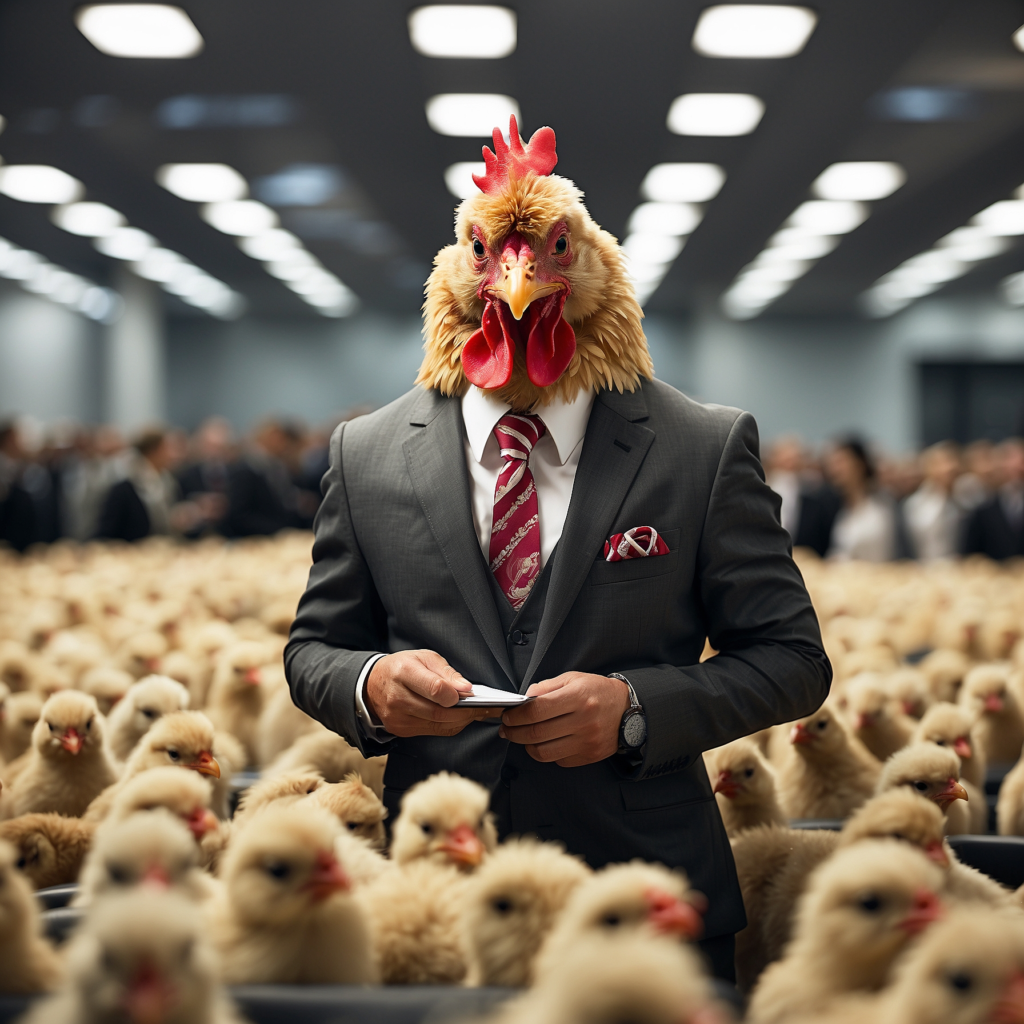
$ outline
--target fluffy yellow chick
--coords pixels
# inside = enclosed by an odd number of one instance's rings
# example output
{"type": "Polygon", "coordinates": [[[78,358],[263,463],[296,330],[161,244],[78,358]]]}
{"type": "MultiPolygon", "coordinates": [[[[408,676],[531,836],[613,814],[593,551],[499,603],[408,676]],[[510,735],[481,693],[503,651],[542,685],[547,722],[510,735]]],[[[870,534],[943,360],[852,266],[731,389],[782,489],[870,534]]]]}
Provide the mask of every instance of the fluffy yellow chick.
{"type": "Polygon", "coordinates": [[[848,681],[845,688],[847,710],[854,735],[877,760],[883,761],[908,743],[914,728],[914,721],[898,710],[882,676],[877,673],[863,673],[848,681]]]}
{"type": "Polygon", "coordinates": [[[126,639],[116,652],[114,659],[116,666],[129,673],[137,680],[160,671],[160,660],[167,653],[168,645],[164,636],[157,632],[139,632],[126,639]]]}
{"type": "Polygon", "coordinates": [[[40,934],[39,908],[30,885],[16,868],[17,853],[8,843],[0,842],[0,993],[32,993],[54,989],[61,978],[60,963],[56,954],[40,934]]]}
{"type": "Polygon", "coordinates": [[[486,854],[497,845],[497,835],[492,816],[488,810],[490,795],[484,787],[470,780],[452,773],[440,772],[413,786],[404,794],[399,815],[394,826],[390,855],[397,864],[405,864],[418,859],[427,859],[437,864],[454,866],[464,871],[470,871],[479,866],[486,854]]]}
{"type": "Polygon", "coordinates": [[[108,726],[111,748],[115,756],[121,760],[126,760],[138,742],[163,715],[188,709],[190,696],[186,688],[180,683],[166,676],[149,674],[133,684],[124,698],[114,709],[108,720],[108,726]]]}
{"type": "Polygon", "coordinates": [[[94,798],[117,780],[117,771],[104,736],[104,722],[94,698],[80,692],[70,690],[55,694],[44,704],[41,716],[33,731],[33,747],[27,764],[10,789],[3,792],[2,805],[8,818],[31,812],[54,812],[70,816],[81,816],[94,798]]]}
{"type": "Polygon", "coordinates": [[[255,764],[257,760],[257,732],[266,697],[266,690],[262,683],[261,669],[271,658],[266,645],[251,641],[242,641],[224,649],[217,656],[212,680],[207,697],[207,713],[218,729],[231,733],[245,746],[249,762],[255,764]]]}
{"type": "Polygon", "coordinates": [[[942,871],[921,853],[898,841],[881,840],[857,843],[838,852],[815,871],[798,906],[794,938],[787,947],[783,958],[765,969],[752,995],[747,1018],[752,1024],[784,1024],[789,1018],[824,1012],[835,999],[853,992],[878,990],[886,983],[893,962],[911,940],[942,914],[938,894],[942,886],[942,871]]]}
{"type": "Polygon", "coordinates": [[[967,709],[959,705],[947,702],[938,702],[928,709],[916,728],[911,742],[929,742],[951,748],[960,759],[962,783],[969,783],[983,794],[986,770],[985,755],[975,731],[975,716],[967,709]]]}
{"type": "Polygon", "coordinates": [[[32,741],[32,732],[42,712],[43,698],[35,692],[11,693],[4,703],[4,716],[0,726],[0,752],[10,768],[11,763],[28,751],[32,741]]]}
{"type": "Polygon", "coordinates": [[[4,683],[12,693],[27,691],[31,688],[35,676],[36,658],[25,645],[18,641],[9,639],[0,639],[0,682],[4,683]]]}
{"type": "Polygon", "coordinates": [[[51,813],[30,813],[0,823],[0,839],[12,845],[18,852],[17,867],[36,889],[57,885],[74,883],[77,879],[83,862],[91,844],[94,830],[92,825],[79,819],[51,813]]]}
{"type": "Polygon", "coordinates": [[[784,824],[786,820],[777,798],[775,771],[767,761],[756,742],[750,738],[743,738],[705,753],[704,757],[707,770],[727,832],[731,837],[748,828],[766,824],[784,824]]]}
{"type": "Polygon", "coordinates": [[[95,697],[101,713],[109,717],[112,710],[124,697],[135,680],[129,673],[111,666],[101,665],[90,669],[84,673],[79,681],[78,688],[95,697]]]}
{"type": "Polygon", "coordinates": [[[242,793],[233,820],[234,827],[241,827],[251,815],[273,803],[291,803],[314,793],[324,784],[322,778],[314,771],[295,771],[280,775],[262,779],[251,786],[242,793]]]}
{"type": "Polygon", "coordinates": [[[967,810],[968,794],[959,781],[960,763],[953,750],[930,743],[915,743],[896,753],[885,764],[878,782],[878,794],[899,787],[904,787],[936,803],[946,816],[946,835],[970,833],[970,816],[967,810]]]}
{"type": "Polygon", "coordinates": [[[67,957],[68,981],[61,992],[35,1006],[23,1024],[206,1024],[244,1024],[219,986],[216,960],[205,939],[203,923],[193,903],[176,894],[149,890],[113,895],[99,902],[71,941],[67,957]]]}
{"type": "Polygon", "coordinates": [[[362,984],[377,981],[368,927],[362,910],[351,895],[351,881],[335,852],[335,841],[341,827],[328,812],[302,803],[289,806],[271,806],[254,815],[232,840],[220,867],[225,890],[211,909],[211,933],[221,957],[223,978],[230,983],[362,984]]]}
{"type": "Polygon", "coordinates": [[[301,737],[324,728],[294,704],[289,689],[285,687],[278,690],[268,699],[260,717],[256,733],[256,748],[257,762],[264,766],[269,765],[301,737]]]}
{"type": "Polygon", "coordinates": [[[342,737],[318,725],[316,729],[301,736],[265,769],[264,775],[269,776],[301,769],[310,769],[317,772],[329,783],[339,782],[355,770],[380,798],[383,792],[383,775],[387,757],[365,758],[342,737]]]}
{"type": "Polygon", "coordinates": [[[351,834],[365,841],[374,849],[383,850],[386,844],[386,834],[384,821],[388,813],[382,802],[373,791],[355,772],[338,783],[321,785],[309,798],[311,802],[329,810],[351,834]]]}
{"type": "Polygon", "coordinates": [[[885,679],[886,689],[902,713],[918,722],[935,702],[927,674],[918,668],[905,667],[889,674],[885,679]]]}
{"type": "Polygon", "coordinates": [[[1018,702],[1010,683],[1011,670],[1008,665],[988,664],[973,667],[965,677],[959,699],[960,704],[977,717],[976,731],[979,741],[988,763],[1013,764],[1019,759],[1024,741],[1024,722],[1018,702]]]}
{"type": "Polygon", "coordinates": [[[508,841],[496,850],[473,876],[466,890],[462,922],[464,948],[468,967],[466,985],[476,986],[527,987],[533,983],[533,962],[538,950],[574,890],[591,875],[590,869],[579,859],[568,855],[556,844],[521,839],[508,841]]]}
{"type": "Polygon", "coordinates": [[[176,649],[168,652],[160,661],[160,674],[167,676],[179,682],[187,688],[190,694],[190,706],[199,710],[204,705],[206,689],[205,683],[206,675],[195,661],[194,657],[185,651],[176,649]]]}
{"type": "Polygon", "coordinates": [[[971,660],[962,652],[952,648],[935,648],[917,666],[927,678],[932,695],[936,701],[956,703],[963,680],[971,666],[971,660]]]}
{"type": "Polygon", "coordinates": [[[788,819],[843,819],[872,795],[881,769],[879,763],[848,731],[831,708],[825,706],[816,713],[793,724],[790,731],[791,749],[779,772],[778,781],[780,803],[788,819]]]}

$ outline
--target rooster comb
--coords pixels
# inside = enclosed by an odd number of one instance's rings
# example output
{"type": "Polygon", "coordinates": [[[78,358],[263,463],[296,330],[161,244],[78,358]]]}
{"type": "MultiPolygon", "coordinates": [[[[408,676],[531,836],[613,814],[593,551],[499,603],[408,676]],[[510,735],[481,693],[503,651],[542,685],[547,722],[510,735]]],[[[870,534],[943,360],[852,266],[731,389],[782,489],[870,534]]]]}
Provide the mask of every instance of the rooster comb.
{"type": "Polygon", "coordinates": [[[530,173],[542,176],[550,174],[557,162],[555,133],[551,127],[543,127],[537,130],[525,146],[520,136],[515,116],[510,114],[509,131],[509,143],[506,144],[499,128],[494,129],[492,135],[494,151],[485,146],[482,151],[486,169],[484,175],[473,175],[473,181],[485,194],[493,194],[504,190],[510,179],[523,177],[530,173]]]}

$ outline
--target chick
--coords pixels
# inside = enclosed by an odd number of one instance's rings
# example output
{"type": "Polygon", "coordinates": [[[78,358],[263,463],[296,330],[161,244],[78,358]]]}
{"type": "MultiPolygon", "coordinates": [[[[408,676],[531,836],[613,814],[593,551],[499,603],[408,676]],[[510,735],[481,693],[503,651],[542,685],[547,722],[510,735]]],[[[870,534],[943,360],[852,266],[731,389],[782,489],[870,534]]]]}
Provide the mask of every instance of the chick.
{"type": "Polygon", "coordinates": [[[50,813],[30,813],[0,823],[0,839],[12,845],[18,852],[17,867],[36,889],[57,885],[74,883],[77,879],[83,862],[92,842],[94,827],[80,819],[50,813]]]}
{"type": "Polygon", "coordinates": [[[182,650],[171,650],[160,661],[160,674],[167,676],[179,682],[188,689],[190,696],[190,706],[197,709],[202,708],[205,702],[206,687],[205,682],[200,687],[200,681],[205,680],[206,675],[200,668],[193,656],[182,650]]]}
{"type": "Polygon", "coordinates": [[[100,665],[86,671],[80,679],[78,686],[82,691],[95,697],[101,713],[109,717],[112,710],[124,697],[135,680],[128,672],[110,666],[100,665]]]}
{"type": "Polygon", "coordinates": [[[849,680],[845,688],[847,707],[854,735],[878,760],[883,761],[908,743],[913,732],[914,724],[913,720],[897,711],[881,676],[876,673],[863,673],[849,680]]]}
{"type": "Polygon", "coordinates": [[[342,737],[318,725],[316,729],[300,737],[265,769],[264,775],[269,776],[299,769],[311,769],[316,771],[329,783],[339,782],[351,772],[355,770],[380,798],[383,793],[383,775],[387,757],[365,758],[342,737]]]}
{"type": "Polygon", "coordinates": [[[816,713],[795,723],[790,730],[791,749],[782,766],[778,778],[780,803],[787,818],[845,818],[873,794],[881,768],[878,762],[846,729],[832,710],[826,705],[816,713]]]}
{"type": "Polygon", "coordinates": [[[497,834],[492,815],[488,810],[490,795],[484,787],[470,780],[449,772],[440,772],[413,786],[404,794],[399,815],[394,826],[390,857],[400,865],[419,859],[428,859],[437,864],[454,866],[464,871],[471,871],[479,865],[487,853],[497,845],[497,834]]]}
{"type": "Polygon", "coordinates": [[[927,675],[918,668],[906,667],[891,673],[885,681],[886,689],[904,715],[919,721],[935,702],[927,675]]]}
{"type": "Polygon", "coordinates": [[[57,955],[40,934],[39,908],[29,883],[16,868],[17,852],[10,844],[0,841],[0,993],[31,993],[45,991],[55,988],[61,977],[61,968],[57,955]]]}
{"type": "Polygon", "coordinates": [[[0,753],[8,766],[28,751],[31,745],[33,729],[41,714],[44,701],[40,695],[34,692],[20,692],[11,694],[4,702],[4,715],[0,725],[0,753]]]}
{"type": "Polygon", "coordinates": [[[142,885],[163,889],[172,889],[192,900],[200,901],[212,895],[215,882],[198,867],[199,852],[191,832],[179,818],[162,807],[151,811],[137,812],[118,822],[106,821],[96,832],[95,840],[82,869],[79,891],[74,900],[76,906],[89,906],[99,897],[120,890],[142,885]]]}
{"type": "Polygon", "coordinates": [[[912,742],[929,742],[951,748],[961,761],[961,782],[969,783],[983,794],[986,774],[986,762],[984,752],[974,730],[975,717],[966,708],[947,702],[939,702],[929,708],[915,730],[912,742]]]}
{"type": "Polygon", "coordinates": [[[363,911],[351,895],[351,881],[335,853],[335,841],[341,827],[327,811],[304,804],[269,807],[255,814],[232,840],[220,868],[225,890],[211,909],[211,931],[221,958],[223,979],[232,984],[254,983],[359,984],[377,981],[368,927],[363,911]]]}
{"type": "Polygon", "coordinates": [[[232,780],[235,773],[243,771],[247,763],[247,754],[237,739],[228,733],[219,730],[214,732],[213,753],[221,769],[220,776],[211,777],[213,788],[212,807],[216,815],[224,821],[231,815],[231,802],[233,795],[232,780]]]}
{"type": "Polygon", "coordinates": [[[965,677],[959,699],[961,705],[976,716],[978,740],[988,763],[1013,764],[1019,759],[1024,741],[1024,722],[1017,699],[1010,684],[1010,668],[1006,665],[990,664],[973,667],[965,677]]]}
{"type": "Polygon", "coordinates": [[[269,652],[264,644],[251,641],[242,641],[222,650],[217,657],[212,680],[207,697],[207,713],[218,729],[231,733],[245,748],[249,763],[255,764],[257,760],[257,731],[260,717],[264,707],[266,691],[262,683],[261,668],[269,659],[269,652]]]}
{"type": "Polygon", "coordinates": [[[785,824],[786,819],[778,802],[775,771],[766,760],[756,742],[750,738],[743,738],[704,754],[706,767],[727,832],[732,837],[745,829],[764,824],[785,824]]]}
{"type": "Polygon", "coordinates": [[[337,817],[343,826],[352,834],[368,843],[374,849],[383,850],[386,844],[386,834],[384,821],[388,813],[382,802],[355,772],[338,783],[320,785],[309,797],[311,802],[325,808],[337,817]]]}
{"type": "Polygon", "coordinates": [[[1004,777],[999,790],[996,812],[998,834],[1005,836],[1024,836],[1024,759],[1021,759],[1004,777]]]}
{"type": "Polygon", "coordinates": [[[28,763],[9,790],[4,791],[2,805],[8,818],[31,812],[54,812],[70,816],[81,816],[94,798],[117,780],[117,772],[104,736],[104,722],[94,698],[78,691],[70,690],[53,695],[44,705],[41,716],[33,731],[33,745],[28,763]]]}
{"type": "Polygon", "coordinates": [[[918,665],[919,670],[923,672],[928,682],[932,695],[936,701],[956,703],[963,680],[971,665],[970,659],[961,651],[951,648],[937,648],[929,653],[918,665]]]}
{"type": "Polygon", "coordinates": [[[37,1004],[25,1019],[24,1024],[234,1024],[244,1024],[218,985],[216,958],[206,943],[202,921],[193,904],[176,893],[147,890],[113,895],[97,903],[70,944],[67,956],[68,982],[60,993],[37,1004]]]}
{"type": "Polygon", "coordinates": [[[475,986],[527,987],[533,983],[533,961],[539,948],[574,890],[591,875],[589,868],[577,858],[567,855],[559,845],[527,839],[507,841],[490,857],[473,877],[467,888],[462,919],[463,940],[467,965],[466,985],[475,986]]]}
{"type": "Polygon", "coordinates": [[[23,692],[31,688],[35,676],[37,660],[27,647],[19,641],[8,639],[0,639],[0,682],[4,683],[12,693],[23,692]]]}
{"type": "Polygon", "coordinates": [[[134,683],[123,700],[116,706],[108,721],[111,748],[115,756],[121,760],[126,760],[137,743],[160,717],[168,713],[186,710],[189,704],[189,693],[181,683],[162,675],[149,675],[134,683]]]}
{"type": "Polygon", "coordinates": [[[878,792],[882,793],[897,787],[907,788],[935,802],[946,816],[946,834],[964,834],[970,832],[970,816],[967,810],[968,794],[959,781],[960,761],[952,750],[929,743],[917,743],[907,747],[892,756],[884,765],[878,784],[878,792]]]}
{"type": "Polygon", "coordinates": [[[239,827],[254,813],[274,803],[293,803],[316,792],[323,784],[323,780],[317,773],[310,771],[297,771],[262,779],[251,786],[242,793],[233,820],[234,826],[239,827]]]}
{"type": "Polygon", "coordinates": [[[261,714],[256,733],[256,749],[257,763],[264,766],[269,765],[301,737],[321,729],[319,723],[297,707],[292,700],[290,691],[286,687],[279,690],[268,699],[261,714]]]}
{"type": "Polygon", "coordinates": [[[124,641],[115,654],[114,659],[116,666],[129,673],[137,680],[160,671],[160,659],[167,653],[168,645],[163,635],[157,632],[138,632],[124,641]]]}
{"type": "Polygon", "coordinates": [[[892,963],[912,938],[940,916],[942,871],[919,852],[895,840],[860,842],[838,852],[814,872],[797,908],[795,933],[782,959],[766,968],[752,995],[747,1018],[753,1024],[781,1024],[792,1017],[822,1013],[839,997],[853,992],[878,990],[886,983],[892,963]]]}

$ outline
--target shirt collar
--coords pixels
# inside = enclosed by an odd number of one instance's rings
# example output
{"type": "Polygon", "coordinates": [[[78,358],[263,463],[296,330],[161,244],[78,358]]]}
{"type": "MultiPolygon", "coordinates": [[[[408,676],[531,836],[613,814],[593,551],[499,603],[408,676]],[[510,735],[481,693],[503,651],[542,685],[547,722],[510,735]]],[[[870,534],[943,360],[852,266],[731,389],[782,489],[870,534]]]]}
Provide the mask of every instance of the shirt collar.
{"type": "MultiPolygon", "coordinates": [[[[581,442],[584,436],[595,396],[593,391],[579,391],[570,403],[559,397],[537,411],[554,443],[560,464],[564,464],[581,442]]],[[[511,407],[494,396],[472,385],[462,399],[462,411],[471,450],[477,463],[483,460],[485,447],[498,421],[511,407]]]]}

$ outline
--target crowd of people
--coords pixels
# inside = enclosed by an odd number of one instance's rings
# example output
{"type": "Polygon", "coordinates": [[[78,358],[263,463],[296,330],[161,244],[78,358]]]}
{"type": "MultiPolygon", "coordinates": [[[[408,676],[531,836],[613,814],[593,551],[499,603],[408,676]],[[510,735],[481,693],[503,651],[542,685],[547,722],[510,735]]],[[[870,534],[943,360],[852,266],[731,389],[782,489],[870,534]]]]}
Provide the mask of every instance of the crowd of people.
{"type": "Polygon", "coordinates": [[[120,430],[110,426],[55,430],[38,442],[14,420],[0,421],[0,541],[21,552],[34,543],[47,543],[62,539],[136,541],[152,535],[172,535],[192,539],[214,534],[230,538],[272,535],[285,528],[309,529],[320,502],[319,482],[327,468],[327,447],[334,422],[313,431],[290,419],[265,419],[246,438],[238,438],[228,421],[217,416],[206,421],[190,436],[179,430],[153,427],[142,430],[129,443],[120,430]]]}

